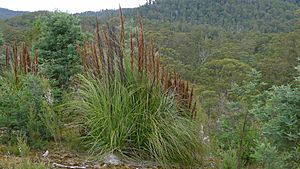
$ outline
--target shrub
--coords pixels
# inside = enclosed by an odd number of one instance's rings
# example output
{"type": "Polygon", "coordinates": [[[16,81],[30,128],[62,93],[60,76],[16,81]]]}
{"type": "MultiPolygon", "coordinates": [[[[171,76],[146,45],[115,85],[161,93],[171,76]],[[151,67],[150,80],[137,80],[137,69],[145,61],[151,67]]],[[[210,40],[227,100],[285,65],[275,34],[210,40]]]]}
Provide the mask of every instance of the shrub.
{"type": "Polygon", "coordinates": [[[254,155],[260,154],[262,148],[266,148],[269,152],[267,159],[261,159],[261,163],[263,163],[271,169],[275,164],[275,167],[281,166],[275,162],[279,162],[277,158],[279,156],[283,158],[282,162],[286,168],[299,168],[299,154],[300,132],[300,118],[299,114],[300,108],[300,94],[299,77],[300,76],[296,77],[295,86],[288,85],[284,86],[274,86],[271,90],[266,92],[262,95],[261,99],[253,109],[252,111],[255,115],[258,121],[261,122],[261,132],[262,140],[266,140],[267,144],[265,143],[256,149],[256,153],[254,155]],[[273,159],[268,159],[272,157],[274,155],[273,159]],[[273,160],[274,164],[270,161],[273,160]]]}
{"type": "Polygon", "coordinates": [[[70,77],[76,74],[80,71],[80,63],[79,56],[75,49],[76,45],[82,40],[83,36],[80,27],[79,22],[77,18],[69,14],[57,11],[52,13],[47,17],[43,18],[42,22],[41,33],[40,37],[37,43],[35,43],[34,48],[37,49],[38,53],[40,57],[39,61],[42,65],[42,73],[47,76],[50,80],[51,85],[54,87],[54,96],[58,96],[60,99],[62,90],[67,89],[70,81],[70,77]]]}
{"type": "Polygon", "coordinates": [[[280,154],[280,152],[278,152],[277,147],[272,146],[271,144],[266,142],[262,142],[262,143],[258,145],[255,151],[255,152],[250,156],[256,160],[256,162],[266,169],[278,169],[285,168],[288,167],[284,165],[284,160],[280,154]]]}
{"type": "Polygon", "coordinates": [[[16,138],[16,136],[20,134],[24,134],[30,146],[40,147],[42,142],[53,138],[53,134],[45,122],[50,120],[53,124],[57,124],[54,113],[48,114],[52,107],[45,96],[50,89],[47,80],[31,74],[17,76],[19,77],[19,82],[16,82],[14,75],[6,72],[3,76],[0,76],[0,98],[1,96],[0,105],[0,128],[6,128],[6,136],[10,139],[16,138]],[[52,116],[52,119],[49,119],[49,116],[52,116]]]}
{"type": "Polygon", "coordinates": [[[23,137],[25,136],[20,135],[18,136],[17,137],[17,144],[21,158],[22,156],[23,158],[28,156],[30,149],[27,144],[27,140],[23,137]]]}
{"type": "Polygon", "coordinates": [[[255,141],[259,136],[258,127],[257,129],[256,123],[250,111],[256,102],[258,97],[260,93],[259,89],[261,85],[260,78],[261,80],[261,74],[255,70],[248,73],[247,79],[251,79],[251,81],[243,81],[242,85],[234,84],[230,92],[231,101],[227,103],[229,110],[227,114],[222,115],[219,119],[220,128],[215,134],[215,138],[217,139],[219,146],[222,150],[228,151],[231,149],[236,150],[237,154],[237,166],[242,163],[250,164],[250,156],[253,152],[253,150],[256,145],[255,141]]]}
{"type": "Polygon", "coordinates": [[[263,127],[263,131],[264,135],[277,145],[281,149],[288,149],[294,147],[300,140],[300,125],[299,121],[300,117],[299,115],[300,105],[300,100],[299,89],[294,89],[289,86],[280,86],[278,87],[273,87],[272,91],[266,93],[268,97],[265,104],[259,108],[255,110],[257,117],[264,123],[263,127]]]}

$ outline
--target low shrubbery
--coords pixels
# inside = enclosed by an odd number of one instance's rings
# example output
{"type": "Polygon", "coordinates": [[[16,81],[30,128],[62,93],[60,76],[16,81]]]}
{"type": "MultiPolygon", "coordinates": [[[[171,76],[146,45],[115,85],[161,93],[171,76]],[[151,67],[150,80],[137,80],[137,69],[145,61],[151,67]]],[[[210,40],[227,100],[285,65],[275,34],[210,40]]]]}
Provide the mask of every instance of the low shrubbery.
{"type": "Polygon", "coordinates": [[[40,147],[43,141],[53,139],[57,132],[54,130],[58,129],[53,125],[57,124],[54,114],[48,111],[52,111],[52,106],[49,102],[51,98],[46,97],[50,89],[47,80],[33,75],[29,75],[19,76],[19,82],[16,82],[14,78],[11,73],[7,73],[0,77],[0,98],[1,96],[0,105],[0,127],[5,130],[5,136],[1,140],[6,137],[11,141],[15,142],[16,136],[20,134],[24,134],[29,144],[38,147],[40,147]]]}
{"type": "MultiPolygon", "coordinates": [[[[294,85],[274,86],[269,90],[262,92],[258,89],[263,85],[260,81],[260,76],[258,76],[251,81],[241,86],[234,86],[232,90],[240,95],[231,95],[232,98],[237,97],[237,102],[231,102],[230,113],[223,116],[220,120],[220,131],[215,136],[220,151],[227,156],[221,157],[223,158],[223,168],[229,168],[224,166],[228,164],[228,160],[233,161],[231,159],[240,154],[240,164],[253,165],[257,167],[262,167],[267,169],[276,168],[286,168],[297,169],[299,166],[299,150],[300,132],[299,113],[300,107],[299,76],[295,79],[294,85]],[[229,158],[228,157],[226,152],[231,149],[237,152],[229,158]]],[[[235,163],[231,165],[237,165],[238,158],[235,163]]]]}
{"type": "Polygon", "coordinates": [[[12,53],[8,47],[6,49],[5,66],[0,75],[0,126],[2,133],[1,141],[5,143],[15,144],[17,142],[16,138],[20,135],[24,136],[29,145],[38,148],[42,146],[44,141],[58,138],[58,125],[53,108],[52,102],[51,89],[47,79],[45,79],[38,75],[37,54],[32,59],[27,48],[24,44],[19,49],[15,43],[12,48],[12,53]]]}

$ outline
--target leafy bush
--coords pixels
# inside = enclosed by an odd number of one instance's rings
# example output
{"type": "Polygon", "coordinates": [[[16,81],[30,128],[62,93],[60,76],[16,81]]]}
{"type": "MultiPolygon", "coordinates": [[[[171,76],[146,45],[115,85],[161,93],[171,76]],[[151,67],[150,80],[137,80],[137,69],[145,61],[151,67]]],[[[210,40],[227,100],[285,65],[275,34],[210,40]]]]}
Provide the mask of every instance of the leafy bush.
{"type": "MultiPolygon", "coordinates": [[[[295,88],[289,85],[285,86],[275,86],[269,91],[264,93],[263,97],[260,101],[252,111],[255,115],[257,119],[261,124],[262,132],[262,140],[267,140],[268,144],[261,144],[261,146],[257,148],[254,156],[259,156],[256,154],[261,154],[262,151],[269,152],[267,159],[260,159],[262,163],[272,168],[271,161],[278,162],[277,158],[269,159],[273,156],[277,156],[284,157],[283,164],[288,168],[299,168],[299,154],[300,132],[300,86],[296,84],[299,83],[299,78],[297,76],[295,88]],[[260,150],[264,148],[268,150],[260,150]]],[[[280,167],[279,163],[276,167],[280,167]]]]}
{"type": "Polygon", "coordinates": [[[264,135],[277,145],[279,149],[286,148],[291,148],[295,146],[295,144],[299,143],[300,139],[300,118],[299,114],[300,108],[300,97],[298,89],[294,89],[289,86],[281,86],[277,87],[273,87],[273,90],[267,93],[268,97],[265,104],[261,107],[256,110],[256,114],[259,119],[264,123],[263,128],[264,135]]]}
{"type": "Polygon", "coordinates": [[[270,143],[264,142],[260,144],[259,144],[256,149],[254,153],[250,156],[255,159],[258,164],[259,164],[266,169],[279,169],[286,168],[285,163],[284,165],[284,160],[278,151],[276,147],[272,146],[270,143]]]}
{"type": "Polygon", "coordinates": [[[10,73],[4,73],[6,74],[0,77],[0,98],[1,96],[0,105],[0,127],[6,129],[6,136],[10,139],[16,138],[16,136],[20,134],[25,135],[29,145],[37,147],[40,147],[42,142],[49,139],[53,138],[53,133],[45,122],[57,124],[54,113],[49,114],[49,111],[52,110],[51,99],[46,97],[46,93],[49,92],[49,86],[47,80],[30,74],[22,76],[19,76],[19,82],[16,82],[13,75],[10,73]]]}
{"type": "Polygon", "coordinates": [[[260,93],[259,88],[261,85],[260,78],[261,80],[261,74],[255,70],[248,73],[247,79],[251,79],[251,81],[243,81],[242,85],[234,84],[230,90],[230,94],[231,102],[228,102],[227,105],[229,109],[228,114],[222,115],[219,119],[220,128],[215,135],[218,142],[220,148],[224,151],[228,151],[232,149],[237,151],[237,159],[239,160],[239,164],[244,163],[250,163],[250,156],[253,152],[253,149],[257,146],[255,141],[259,136],[259,132],[257,128],[256,123],[253,116],[250,111],[257,99],[260,93]]]}
{"type": "MultiPolygon", "coordinates": [[[[241,133],[241,126],[243,125],[241,121],[238,117],[240,118],[241,115],[237,115],[237,113],[233,115],[235,116],[229,116],[227,117],[223,116],[220,118],[221,126],[220,124],[221,129],[215,136],[218,142],[219,147],[224,151],[230,151],[231,149],[236,150],[239,148],[241,133]]],[[[259,136],[258,137],[258,132],[255,127],[251,126],[248,126],[247,131],[243,138],[243,151],[241,155],[242,161],[249,163],[250,161],[250,156],[253,152],[253,149],[256,145],[255,138],[256,140],[259,136]]]]}

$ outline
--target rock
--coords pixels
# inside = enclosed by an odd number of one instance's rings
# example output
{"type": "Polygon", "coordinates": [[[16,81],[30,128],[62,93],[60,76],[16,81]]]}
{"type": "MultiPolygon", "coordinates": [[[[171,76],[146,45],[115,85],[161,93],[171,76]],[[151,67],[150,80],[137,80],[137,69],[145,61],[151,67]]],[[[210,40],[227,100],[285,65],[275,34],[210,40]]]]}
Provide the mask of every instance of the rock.
{"type": "Polygon", "coordinates": [[[104,157],[104,163],[108,165],[112,165],[116,166],[121,165],[121,161],[117,156],[113,154],[110,154],[104,157]]]}

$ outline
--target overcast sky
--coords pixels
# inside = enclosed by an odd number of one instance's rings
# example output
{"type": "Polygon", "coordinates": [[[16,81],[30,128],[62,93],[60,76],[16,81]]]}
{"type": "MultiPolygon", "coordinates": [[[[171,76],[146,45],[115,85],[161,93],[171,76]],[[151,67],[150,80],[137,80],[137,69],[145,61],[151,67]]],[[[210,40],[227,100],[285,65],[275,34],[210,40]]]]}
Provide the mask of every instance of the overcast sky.
{"type": "Polygon", "coordinates": [[[14,10],[30,11],[47,10],[52,11],[57,9],[66,12],[74,13],[78,12],[91,11],[98,11],[102,9],[117,9],[119,5],[120,4],[122,8],[128,8],[139,7],[137,6],[142,5],[147,1],[145,0],[0,0],[0,7],[9,9],[14,10]]]}

